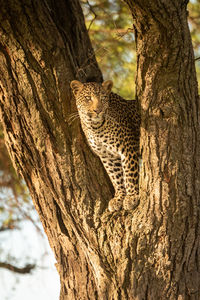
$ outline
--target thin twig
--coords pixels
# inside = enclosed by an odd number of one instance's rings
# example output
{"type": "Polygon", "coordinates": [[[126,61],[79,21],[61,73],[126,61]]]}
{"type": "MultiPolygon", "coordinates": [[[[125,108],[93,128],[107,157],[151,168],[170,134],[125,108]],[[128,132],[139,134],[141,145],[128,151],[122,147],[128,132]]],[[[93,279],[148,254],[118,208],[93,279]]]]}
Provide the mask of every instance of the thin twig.
{"type": "Polygon", "coordinates": [[[89,0],[87,0],[87,3],[89,7],[91,12],[93,13],[94,17],[91,21],[88,28],[88,33],[93,23],[97,17],[97,15],[93,8],[89,2],[89,0]]]}
{"type": "Polygon", "coordinates": [[[25,267],[20,268],[13,265],[9,263],[4,262],[0,262],[0,268],[4,268],[14,272],[22,274],[26,274],[31,272],[31,270],[35,268],[35,265],[31,264],[33,265],[29,264],[25,265],[25,267]]]}

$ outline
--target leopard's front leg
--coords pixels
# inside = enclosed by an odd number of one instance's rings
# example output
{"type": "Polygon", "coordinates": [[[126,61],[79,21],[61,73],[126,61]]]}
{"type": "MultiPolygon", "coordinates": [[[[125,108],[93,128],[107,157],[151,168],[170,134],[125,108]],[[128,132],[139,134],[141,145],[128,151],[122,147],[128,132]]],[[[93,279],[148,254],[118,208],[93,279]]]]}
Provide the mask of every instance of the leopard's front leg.
{"type": "Polygon", "coordinates": [[[126,210],[131,210],[137,207],[139,203],[139,158],[138,151],[136,151],[129,145],[128,144],[128,149],[124,152],[128,154],[127,155],[123,155],[121,161],[122,161],[122,165],[124,178],[124,183],[126,191],[126,195],[123,201],[123,208],[126,210]]]}
{"type": "Polygon", "coordinates": [[[123,201],[126,195],[125,185],[124,184],[123,173],[122,164],[120,156],[116,155],[113,154],[109,152],[105,152],[104,154],[100,156],[102,162],[110,178],[115,190],[115,196],[109,201],[108,208],[111,212],[120,210],[121,209],[123,205],[123,201]]]}

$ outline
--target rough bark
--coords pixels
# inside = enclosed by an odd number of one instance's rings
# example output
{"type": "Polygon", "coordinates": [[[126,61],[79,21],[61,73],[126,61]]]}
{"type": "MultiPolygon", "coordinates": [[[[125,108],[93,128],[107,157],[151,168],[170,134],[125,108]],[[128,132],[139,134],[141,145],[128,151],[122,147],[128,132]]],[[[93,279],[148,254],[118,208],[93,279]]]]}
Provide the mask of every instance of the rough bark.
{"type": "Polygon", "coordinates": [[[98,253],[97,240],[95,231],[99,224],[100,215],[106,208],[108,199],[112,196],[112,187],[99,160],[89,149],[80,128],[80,123],[76,119],[72,124],[68,122],[71,114],[76,111],[74,100],[71,94],[69,84],[72,79],[76,78],[83,81],[102,81],[102,75],[98,68],[84,22],[81,8],[78,1],[13,1],[1,1],[0,28],[0,106],[5,135],[5,140],[15,167],[25,180],[27,184],[54,253],[57,261],[57,267],[61,280],[61,299],[95,299],[97,291],[96,277],[101,276],[101,258],[98,253]]]}
{"type": "Polygon", "coordinates": [[[109,180],[99,160],[88,147],[77,120],[70,125],[68,118],[76,109],[68,84],[72,79],[101,81],[102,77],[96,63],[93,51],[86,30],[80,6],[77,0],[54,1],[0,0],[1,7],[0,24],[0,108],[7,146],[14,164],[16,168],[26,181],[57,261],[57,267],[61,280],[61,290],[60,299],[138,299],[200,299],[199,250],[199,168],[200,164],[199,133],[199,105],[192,47],[187,24],[186,2],[182,0],[176,1],[163,0],[141,1],[127,1],[133,14],[137,43],[138,66],[137,85],[137,94],[141,102],[142,123],[141,134],[141,145],[143,161],[141,172],[141,203],[135,211],[111,213],[106,212],[107,202],[111,197],[112,189],[109,180]]]}
{"type": "Polygon", "coordinates": [[[137,254],[134,259],[133,264],[137,270],[134,274],[134,294],[137,299],[200,299],[200,263],[199,232],[200,170],[200,118],[199,103],[193,51],[187,20],[187,13],[186,6],[188,1],[162,1],[158,0],[152,1],[137,1],[126,0],[133,15],[134,25],[137,41],[137,56],[138,68],[136,84],[138,97],[141,101],[141,113],[142,117],[141,132],[141,148],[143,161],[140,178],[141,192],[141,200],[139,210],[139,217],[135,229],[138,240],[137,254]]]}

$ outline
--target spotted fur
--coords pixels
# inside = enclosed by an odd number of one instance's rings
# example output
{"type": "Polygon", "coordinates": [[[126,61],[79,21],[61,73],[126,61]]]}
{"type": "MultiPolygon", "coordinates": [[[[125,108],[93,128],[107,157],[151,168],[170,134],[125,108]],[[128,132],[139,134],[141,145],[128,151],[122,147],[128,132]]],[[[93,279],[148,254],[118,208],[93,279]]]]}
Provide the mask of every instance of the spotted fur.
{"type": "Polygon", "coordinates": [[[93,150],[100,158],[113,184],[115,190],[115,194],[114,198],[110,200],[108,207],[110,211],[120,210],[122,207],[127,210],[135,208],[138,204],[138,167],[139,145],[139,131],[140,121],[137,102],[136,100],[126,100],[111,91],[113,85],[112,81],[105,81],[102,85],[97,83],[82,83],[76,80],[71,82],[71,87],[75,96],[82,127],[89,144],[93,150]]]}

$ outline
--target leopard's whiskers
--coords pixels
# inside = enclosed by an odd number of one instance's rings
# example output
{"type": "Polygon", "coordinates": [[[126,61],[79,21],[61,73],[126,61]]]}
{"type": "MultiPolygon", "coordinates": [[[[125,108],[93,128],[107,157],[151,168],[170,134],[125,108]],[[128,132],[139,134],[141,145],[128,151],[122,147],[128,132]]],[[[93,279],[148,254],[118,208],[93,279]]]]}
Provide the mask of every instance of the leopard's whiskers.
{"type": "Polygon", "coordinates": [[[75,120],[79,118],[79,116],[78,112],[74,112],[76,113],[73,113],[69,116],[68,121],[69,125],[71,125],[75,120]]]}
{"type": "Polygon", "coordinates": [[[71,114],[70,114],[68,119],[72,118],[74,116],[80,115],[77,113],[79,112],[75,112],[71,114]]]}

